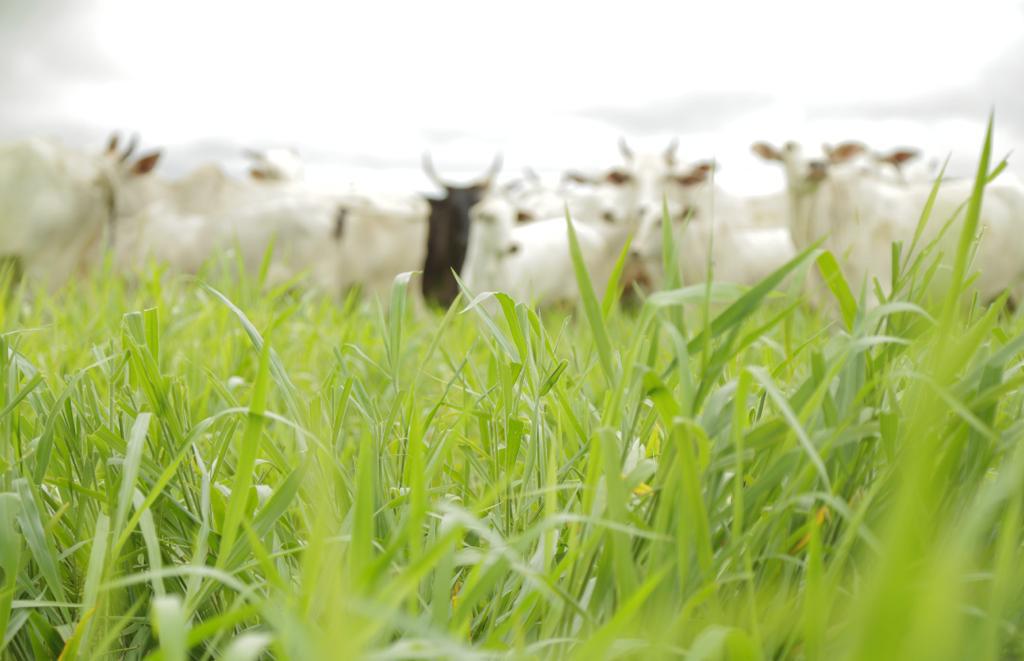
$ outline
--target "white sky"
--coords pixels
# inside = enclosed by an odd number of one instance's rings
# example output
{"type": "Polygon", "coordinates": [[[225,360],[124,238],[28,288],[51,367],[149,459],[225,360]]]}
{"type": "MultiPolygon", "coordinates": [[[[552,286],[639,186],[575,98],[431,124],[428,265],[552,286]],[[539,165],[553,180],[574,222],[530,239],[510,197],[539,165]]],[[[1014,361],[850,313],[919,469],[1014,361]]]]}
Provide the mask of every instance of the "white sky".
{"type": "Polygon", "coordinates": [[[529,164],[544,174],[570,167],[602,167],[617,161],[616,139],[622,134],[639,148],[659,148],[678,134],[683,159],[719,158],[721,182],[738,190],[767,190],[780,185],[780,175],[748,154],[750,141],[862,139],[873,146],[915,145],[940,158],[953,151],[955,169],[966,170],[977,156],[988,107],[996,105],[998,151],[1024,147],[1024,5],[1021,0],[922,1],[910,0],[809,1],[591,2],[282,2],[100,0],[70,3],[5,0],[0,17],[0,135],[4,139],[45,132],[97,147],[111,129],[138,130],[146,145],[167,147],[166,172],[179,173],[207,158],[230,158],[241,145],[297,147],[308,159],[310,178],[358,180],[385,187],[430,190],[417,168],[422,150],[431,149],[442,172],[465,177],[485,168],[495,151],[503,151],[508,172],[529,164]]]}

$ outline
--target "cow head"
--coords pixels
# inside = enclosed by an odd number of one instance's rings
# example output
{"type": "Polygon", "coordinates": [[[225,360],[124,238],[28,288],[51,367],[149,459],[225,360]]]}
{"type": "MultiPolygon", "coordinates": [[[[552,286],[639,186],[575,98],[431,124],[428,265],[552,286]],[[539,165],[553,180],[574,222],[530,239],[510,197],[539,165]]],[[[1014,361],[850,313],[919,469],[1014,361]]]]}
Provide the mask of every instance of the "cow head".
{"type": "Polygon", "coordinates": [[[868,151],[860,142],[848,141],[833,146],[827,144],[823,145],[824,158],[811,159],[806,157],[800,145],[790,140],[779,149],[766,142],[757,142],[752,145],[752,151],[765,161],[781,163],[785,171],[787,186],[791,193],[803,193],[815,191],[817,186],[826,179],[835,167],[849,164],[868,151]]]}
{"type": "Polygon", "coordinates": [[[133,134],[125,146],[121,146],[119,135],[115,132],[110,137],[101,159],[100,178],[100,185],[105,188],[109,203],[111,224],[119,216],[130,215],[140,210],[151,198],[149,187],[151,174],[158,164],[162,156],[162,150],[152,150],[136,157],[135,153],[138,146],[138,136],[133,134]]]}
{"type": "Polygon", "coordinates": [[[468,230],[469,215],[470,209],[489,192],[500,170],[502,162],[501,156],[497,155],[486,173],[475,180],[463,185],[456,185],[442,179],[437,173],[429,154],[423,154],[423,167],[427,176],[436,186],[444,191],[444,197],[429,200],[433,207],[446,210],[448,214],[447,221],[458,226],[464,225],[468,230]]]}
{"type": "Polygon", "coordinates": [[[477,264],[478,268],[494,267],[494,261],[518,251],[518,245],[511,238],[512,227],[519,222],[519,216],[522,212],[509,200],[499,195],[489,195],[474,206],[470,214],[473,227],[472,240],[476,247],[477,258],[483,261],[483,264],[477,264]]]}
{"type": "Polygon", "coordinates": [[[632,198],[633,216],[641,229],[646,225],[654,223],[661,215],[663,200],[673,184],[674,179],[679,176],[677,155],[678,141],[674,138],[662,151],[637,152],[630,148],[624,139],[619,140],[619,149],[623,159],[623,165],[615,167],[607,171],[604,176],[604,183],[627,190],[632,198]]]}
{"type": "Polygon", "coordinates": [[[450,305],[459,292],[453,273],[459,273],[463,265],[469,240],[470,222],[470,211],[491,189],[503,162],[498,154],[485,174],[468,184],[456,185],[444,180],[437,174],[429,154],[423,154],[423,171],[435,185],[444,191],[443,197],[428,199],[431,207],[429,222],[427,253],[423,277],[423,292],[426,299],[444,306],[450,305]]]}
{"type": "Polygon", "coordinates": [[[634,157],[637,181],[635,202],[638,224],[630,255],[633,260],[653,259],[660,255],[663,236],[662,226],[666,216],[673,225],[673,230],[678,237],[684,222],[698,218],[696,198],[699,193],[706,190],[704,185],[711,182],[715,164],[710,161],[703,161],[687,166],[681,165],[675,155],[677,143],[673,140],[663,152],[634,157]]]}
{"type": "Polygon", "coordinates": [[[631,248],[631,257],[635,260],[655,260],[661,255],[663,238],[663,225],[666,218],[672,225],[671,229],[678,243],[685,223],[702,220],[700,210],[701,206],[699,193],[703,190],[703,185],[710,182],[715,169],[714,163],[710,161],[703,161],[666,174],[666,184],[663,188],[663,197],[661,203],[656,208],[646,209],[631,248]]]}
{"type": "Polygon", "coordinates": [[[249,174],[252,179],[261,182],[299,181],[303,178],[304,170],[304,165],[298,152],[291,148],[272,148],[264,150],[247,149],[242,152],[251,162],[249,174]]]}

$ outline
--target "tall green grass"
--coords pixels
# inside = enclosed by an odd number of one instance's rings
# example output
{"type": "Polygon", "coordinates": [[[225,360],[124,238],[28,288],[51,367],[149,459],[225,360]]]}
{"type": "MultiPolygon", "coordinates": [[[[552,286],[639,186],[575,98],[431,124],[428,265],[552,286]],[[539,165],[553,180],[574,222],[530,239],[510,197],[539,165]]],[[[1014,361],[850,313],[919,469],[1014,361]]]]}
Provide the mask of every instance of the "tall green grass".
{"type": "Polygon", "coordinates": [[[970,270],[968,257],[988,166],[988,141],[974,197],[961,228],[952,289],[943,301],[925,297],[920,285],[934,262],[934,246],[896,254],[896,295],[871,310],[857,302],[832,256],[812,249],[748,292],[680,282],[628,314],[593,291],[573,243],[583,300],[578,314],[539,313],[500,294],[494,307],[471,303],[468,295],[442,313],[408,306],[408,279],[398,278],[388,305],[334,300],[213,269],[199,280],[152,271],[130,284],[105,272],[53,294],[10,283],[0,305],[0,645],[5,658],[508,658],[881,659],[1002,659],[1023,657],[1024,567],[1022,559],[1024,324],[1000,306],[957,305],[970,270]],[[837,300],[839,319],[802,306],[797,289],[776,290],[789,274],[819,269],[837,300]]]}

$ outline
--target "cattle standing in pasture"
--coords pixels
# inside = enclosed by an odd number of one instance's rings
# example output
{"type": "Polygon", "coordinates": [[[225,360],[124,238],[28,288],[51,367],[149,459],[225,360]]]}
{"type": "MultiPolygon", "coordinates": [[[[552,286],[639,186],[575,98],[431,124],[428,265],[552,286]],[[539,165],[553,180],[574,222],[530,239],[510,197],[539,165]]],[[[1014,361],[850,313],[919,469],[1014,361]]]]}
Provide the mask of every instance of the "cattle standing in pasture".
{"type": "MultiPolygon", "coordinates": [[[[565,214],[525,224],[515,223],[517,209],[511,202],[499,196],[491,196],[478,203],[472,211],[473,228],[464,281],[472,291],[504,291],[519,300],[544,305],[553,305],[575,302],[580,296],[570,254],[565,214]]],[[[603,193],[606,201],[602,214],[609,219],[601,225],[573,221],[583,260],[598,295],[604,291],[619,253],[633,227],[627,218],[617,218],[620,208],[614,191],[605,189],[603,193]]]]}
{"type": "MultiPolygon", "coordinates": [[[[154,259],[177,271],[191,272],[218,253],[237,249],[241,262],[255,272],[273,245],[268,274],[270,285],[290,281],[307,272],[313,285],[335,295],[354,285],[383,295],[399,272],[422,270],[424,299],[449,306],[459,293],[455,273],[474,289],[500,289],[546,305],[577,296],[564,225],[566,207],[575,225],[584,259],[597,285],[602,288],[629,233],[636,230],[627,274],[655,283],[662,263],[663,218],[669,219],[684,281],[699,282],[711,271],[717,280],[752,285],[818,238],[837,255],[854,289],[878,281],[883,291],[891,289],[890,244],[896,240],[908,245],[929,190],[904,172],[918,152],[904,147],[880,154],[852,141],[824,148],[824,158],[807,159],[794,142],[780,150],[760,142],[753,149],[764,159],[783,164],[787,183],[785,194],[750,198],[731,195],[715,185],[711,161],[684,166],[678,159],[676,141],[657,153],[637,153],[620,140],[623,164],[590,174],[568,172],[557,187],[548,187],[533,172],[497,191],[494,187],[500,156],[481,179],[458,187],[442,180],[425,154],[424,172],[443,192],[443,196],[394,196],[316,191],[302,181],[302,162],[293,150],[250,152],[252,178],[237,181],[215,165],[205,165],[172,182],[154,175],[161,151],[135,156],[136,137],[123,147],[115,134],[102,154],[85,154],[42,139],[0,147],[0,257],[15,257],[25,275],[55,287],[100,261],[104,247],[112,249],[115,267],[132,274],[154,259]]],[[[976,263],[985,265],[975,283],[986,300],[1009,287],[1018,303],[1024,295],[1024,261],[1013,248],[1024,224],[1024,185],[1004,175],[986,189],[976,263]]],[[[940,191],[925,241],[964,205],[972,182],[947,182],[940,191]]]]}
{"type": "MultiPolygon", "coordinates": [[[[835,253],[851,286],[856,290],[866,286],[873,294],[876,280],[885,296],[891,292],[891,243],[899,241],[908,249],[932,187],[928,184],[895,184],[879,180],[850,165],[867,151],[860,143],[845,143],[829,151],[826,159],[810,159],[805,157],[799,145],[789,141],[780,150],[766,143],[756,143],[752,149],[765,160],[782,164],[785,171],[791,211],[790,228],[794,243],[801,249],[824,237],[826,247],[835,253]]],[[[974,261],[980,272],[974,284],[983,300],[991,300],[1009,288],[1014,301],[1019,303],[1024,292],[1024,259],[1019,248],[1019,238],[1024,230],[1024,186],[1013,180],[996,181],[986,186],[979,222],[980,239],[974,261]]],[[[957,218],[939,246],[947,259],[953,253],[973,181],[950,181],[941,185],[922,242],[929,242],[950,219],[957,218]]],[[[870,304],[879,301],[869,297],[870,304]]]]}
{"type": "Polygon", "coordinates": [[[19,260],[24,275],[49,287],[57,287],[100,261],[102,251],[116,236],[116,219],[123,183],[143,179],[150,173],[159,158],[159,154],[150,154],[131,161],[136,143],[134,139],[123,152],[116,139],[111,139],[104,154],[90,154],[65,147],[54,141],[35,139],[0,147],[0,254],[19,260]]]}
{"type": "Polygon", "coordinates": [[[337,194],[313,190],[300,182],[266,178],[253,182],[235,180],[215,165],[205,165],[176,181],[144,180],[118,182],[118,237],[114,246],[114,262],[122,272],[136,273],[152,260],[168,265],[175,272],[193,272],[215,255],[234,252],[251,273],[258,272],[268,249],[272,248],[266,283],[272,286],[296,280],[305,272],[311,285],[333,296],[355,286],[384,295],[398,273],[423,269],[426,252],[429,205],[421,196],[337,194]]]}
{"type": "Polygon", "coordinates": [[[649,218],[640,228],[632,246],[631,254],[637,261],[648,264],[647,277],[658,282],[661,277],[664,230],[662,226],[666,217],[671,224],[670,231],[678,254],[683,281],[688,284],[704,282],[710,272],[716,281],[747,285],[756,284],[796,255],[786,227],[751,227],[742,216],[749,211],[744,200],[716,190],[711,183],[713,164],[703,161],[669,177],[665,185],[663,213],[649,218]]]}
{"type": "Polygon", "coordinates": [[[458,286],[453,273],[460,273],[465,261],[470,232],[470,210],[488,193],[501,166],[501,156],[496,157],[487,173],[479,179],[467,185],[456,186],[444,181],[437,175],[429,155],[424,154],[423,167],[430,180],[445,191],[443,198],[428,198],[430,209],[426,258],[423,267],[422,291],[425,299],[442,306],[449,306],[455,299],[458,293],[458,286]]]}
{"type": "Polygon", "coordinates": [[[119,238],[115,245],[115,262],[124,272],[138,272],[150,259],[167,265],[177,272],[196,272],[203,263],[219,254],[235,253],[249,272],[257,273],[271,248],[266,283],[271,286],[295,281],[305,273],[313,287],[335,297],[354,285],[379,294],[386,293],[397,273],[422,269],[426,248],[428,204],[418,196],[374,196],[354,194],[336,195],[309,189],[300,182],[281,182],[289,185],[267,185],[270,180],[253,183],[232,179],[217,166],[204,166],[179,180],[132,190],[134,205],[119,216],[119,238]]]}
{"type": "MultiPolygon", "coordinates": [[[[214,164],[203,165],[180,179],[169,181],[150,174],[160,160],[161,151],[154,151],[142,157],[131,166],[116,166],[111,169],[114,220],[111,241],[114,264],[121,271],[130,274],[139,273],[151,259],[166,265],[178,272],[195,272],[201,264],[223,246],[218,240],[224,229],[232,224],[226,219],[248,215],[266,199],[268,194],[262,187],[235,180],[214,164]]],[[[114,158],[118,142],[116,135],[111,138],[107,163],[126,163],[137,142],[134,137],[124,155],[114,158]]]]}
{"type": "Polygon", "coordinates": [[[511,202],[516,208],[516,223],[523,223],[531,222],[538,219],[551,217],[560,213],[564,210],[566,203],[566,197],[563,190],[553,188],[546,186],[538,174],[527,167],[523,172],[523,176],[513,180],[501,186],[500,194],[511,202]]]}
{"type": "Polygon", "coordinates": [[[623,219],[633,217],[633,193],[626,187],[610,187],[604,173],[587,174],[577,171],[569,171],[564,173],[557,187],[547,187],[537,174],[527,168],[525,176],[502,186],[500,193],[517,209],[516,222],[522,223],[562,216],[567,208],[574,221],[600,225],[610,222],[608,190],[618,190],[614,216],[623,219]]]}
{"type": "MultiPolygon", "coordinates": [[[[203,164],[179,179],[169,181],[157,176],[140,177],[139,174],[148,174],[156,167],[161,157],[161,150],[154,150],[139,159],[131,169],[115,168],[112,175],[116,197],[116,213],[119,218],[130,217],[153,205],[178,214],[213,214],[247,205],[264,197],[269,188],[238,180],[226,173],[219,165],[212,163],[203,164]]],[[[138,139],[133,137],[128,149],[129,154],[134,148],[138,139]]],[[[113,135],[110,144],[116,148],[117,136],[113,135]]]]}
{"type": "Polygon", "coordinates": [[[342,233],[340,237],[341,255],[335,267],[340,274],[340,290],[356,285],[385,299],[394,279],[400,273],[423,270],[427,254],[430,206],[422,196],[414,194],[404,195],[366,195],[352,194],[340,197],[341,207],[344,211],[342,233]]]}
{"type": "Polygon", "coordinates": [[[793,247],[781,222],[761,219],[755,223],[753,216],[756,207],[746,198],[731,195],[713,183],[714,162],[706,161],[686,166],[680,164],[676,155],[677,143],[673,140],[664,151],[656,153],[636,153],[622,140],[619,144],[625,164],[608,172],[607,179],[611,184],[633,189],[639,226],[632,245],[630,271],[637,281],[651,283],[662,279],[662,223],[666,215],[672,224],[671,232],[676,244],[682,273],[685,283],[704,282],[710,265],[716,280],[753,285],[793,256],[793,247]],[[762,223],[776,226],[763,227],[762,223]]]}
{"type": "Polygon", "coordinates": [[[62,284],[73,275],[82,271],[97,258],[105,229],[110,217],[110,194],[94,156],[67,149],[51,141],[34,139],[0,148],[0,255],[17,261],[24,276],[53,287],[62,284]]]}

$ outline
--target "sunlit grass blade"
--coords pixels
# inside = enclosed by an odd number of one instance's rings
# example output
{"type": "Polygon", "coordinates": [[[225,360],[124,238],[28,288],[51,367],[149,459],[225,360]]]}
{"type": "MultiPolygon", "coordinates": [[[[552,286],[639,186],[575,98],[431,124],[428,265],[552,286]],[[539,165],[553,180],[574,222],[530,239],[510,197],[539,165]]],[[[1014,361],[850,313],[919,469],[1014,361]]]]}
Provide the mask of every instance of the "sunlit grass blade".
{"type": "Polygon", "coordinates": [[[269,386],[270,344],[265,342],[260,352],[259,366],[245,428],[239,443],[233,481],[224,518],[217,564],[217,568],[224,568],[232,550],[242,518],[246,513],[250,487],[253,482],[253,470],[258,453],[265,420],[264,416],[269,386]]]}
{"type": "Polygon", "coordinates": [[[565,215],[571,258],[581,300],[587,321],[591,330],[601,367],[607,382],[612,383],[615,377],[615,370],[612,354],[612,350],[604,318],[596,298],[589,274],[586,267],[571,217],[567,207],[565,215]]]}
{"type": "Polygon", "coordinates": [[[961,229],[954,258],[950,289],[945,304],[943,321],[946,328],[952,321],[954,311],[960,302],[961,293],[972,245],[975,241],[981,214],[983,196],[988,180],[992,146],[992,137],[994,121],[994,111],[989,117],[983,147],[976,174],[974,186],[968,204],[961,229]]]}
{"type": "Polygon", "coordinates": [[[832,292],[838,302],[843,319],[848,329],[852,329],[857,313],[857,304],[846,280],[834,255],[827,250],[818,255],[816,262],[826,284],[832,292]]]}
{"type": "Polygon", "coordinates": [[[622,247],[615,262],[602,299],[602,312],[605,318],[611,314],[619,300],[622,293],[621,277],[628,260],[633,239],[631,234],[622,247]]]}
{"type": "Polygon", "coordinates": [[[7,631],[7,626],[10,619],[12,606],[21,559],[22,542],[15,525],[20,508],[20,502],[17,496],[11,493],[1,493],[0,498],[0,569],[4,573],[0,582],[0,653],[4,646],[3,634],[7,631]]]}
{"type": "Polygon", "coordinates": [[[806,249],[780,267],[734,302],[712,320],[709,331],[703,331],[690,341],[689,348],[690,353],[698,353],[703,350],[710,337],[716,336],[735,325],[745,318],[751,315],[765,297],[782,283],[787,276],[815,254],[818,249],[819,241],[806,249]]]}
{"type": "Polygon", "coordinates": [[[162,597],[157,597],[153,599],[152,616],[153,624],[160,641],[160,647],[164,661],[185,661],[187,657],[187,636],[189,628],[187,618],[180,599],[176,596],[167,595],[162,597]]]}

